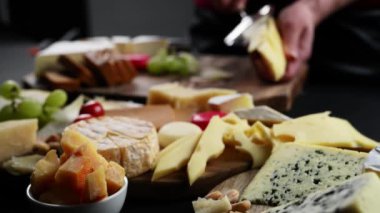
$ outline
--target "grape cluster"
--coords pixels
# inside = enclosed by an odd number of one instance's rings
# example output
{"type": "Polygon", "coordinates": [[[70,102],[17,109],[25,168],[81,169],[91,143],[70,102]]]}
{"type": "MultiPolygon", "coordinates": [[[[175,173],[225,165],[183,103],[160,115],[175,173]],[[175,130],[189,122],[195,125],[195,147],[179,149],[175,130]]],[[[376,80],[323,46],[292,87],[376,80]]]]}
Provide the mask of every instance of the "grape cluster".
{"type": "Polygon", "coordinates": [[[68,97],[65,91],[58,89],[51,92],[46,99],[44,103],[39,102],[34,100],[21,97],[21,88],[15,81],[9,80],[0,85],[0,93],[1,97],[10,101],[10,103],[2,107],[0,111],[0,121],[12,120],[17,119],[23,119],[38,118],[40,127],[51,121],[54,113],[60,110],[61,107],[65,105],[68,97]]]}
{"type": "Polygon", "coordinates": [[[175,53],[169,54],[169,51],[166,49],[161,49],[158,53],[149,60],[148,64],[147,69],[150,74],[158,75],[167,74],[177,74],[185,76],[196,73],[198,70],[199,66],[197,61],[193,55],[189,53],[185,52],[175,53]]]}

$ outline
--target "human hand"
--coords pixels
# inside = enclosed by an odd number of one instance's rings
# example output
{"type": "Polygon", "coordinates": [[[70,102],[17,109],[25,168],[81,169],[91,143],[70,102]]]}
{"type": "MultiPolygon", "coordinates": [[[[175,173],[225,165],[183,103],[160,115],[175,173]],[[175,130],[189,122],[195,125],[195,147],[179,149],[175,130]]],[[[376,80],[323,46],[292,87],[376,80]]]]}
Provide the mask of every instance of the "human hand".
{"type": "Polygon", "coordinates": [[[285,74],[282,80],[289,80],[295,76],[304,62],[308,60],[311,54],[315,28],[316,24],[316,18],[313,9],[307,4],[302,1],[297,1],[282,10],[279,15],[278,20],[278,26],[282,37],[285,54],[287,61],[287,66],[285,74]]]}
{"type": "Polygon", "coordinates": [[[211,0],[211,2],[215,10],[220,11],[218,12],[231,13],[239,12],[243,10],[244,10],[247,2],[247,0],[211,0]]]}

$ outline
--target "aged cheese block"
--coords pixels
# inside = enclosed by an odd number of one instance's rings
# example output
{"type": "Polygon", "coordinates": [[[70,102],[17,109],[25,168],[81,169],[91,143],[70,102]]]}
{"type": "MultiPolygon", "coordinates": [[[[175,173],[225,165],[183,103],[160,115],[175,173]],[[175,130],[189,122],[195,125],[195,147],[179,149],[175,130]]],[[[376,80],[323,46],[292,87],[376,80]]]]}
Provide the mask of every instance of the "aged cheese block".
{"type": "Polygon", "coordinates": [[[210,109],[215,111],[230,112],[237,110],[239,110],[252,109],[254,106],[253,99],[252,95],[251,95],[247,93],[243,93],[245,94],[235,94],[219,96],[213,97],[208,100],[208,102],[210,109]]]}
{"type": "Polygon", "coordinates": [[[236,91],[228,89],[211,88],[199,89],[195,89],[188,87],[184,87],[177,83],[167,83],[154,86],[150,88],[147,100],[147,104],[170,104],[173,108],[178,109],[182,109],[191,108],[197,111],[206,111],[208,108],[208,101],[211,97],[223,95],[227,95],[236,93],[236,91]]]}
{"type": "Polygon", "coordinates": [[[333,187],[309,195],[305,198],[288,204],[265,211],[265,213],[319,213],[323,212],[328,213],[377,213],[380,209],[380,203],[378,199],[380,196],[380,179],[373,173],[366,173],[333,187]]]}
{"type": "Polygon", "coordinates": [[[159,147],[156,130],[152,123],[136,119],[125,117],[111,117],[106,116],[82,121],[71,125],[66,129],[74,129],[78,131],[95,142],[99,153],[109,161],[111,160],[117,162],[125,168],[127,177],[133,177],[141,174],[151,169],[159,151],[159,147]]]}
{"type": "Polygon", "coordinates": [[[185,136],[173,142],[172,147],[167,146],[168,150],[164,152],[159,158],[154,172],[152,178],[152,182],[175,171],[179,170],[187,164],[198,142],[202,132],[200,132],[185,136]]]}
{"type": "Polygon", "coordinates": [[[336,148],[320,146],[314,146],[294,143],[276,144],[271,155],[262,168],[243,192],[242,199],[249,199],[252,203],[273,206],[281,205],[300,198],[308,194],[340,183],[362,173],[363,169],[363,164],[367,157],[367,153],[340,149],[336,148]]]}
{"type": "Polygon", "coordinates": [[[223,151],[225,147],[222,139],[224,133],[228,127],[227,124],[222,121],[220,117],[214,116],[211,120],[209,124],[203,133],[200,139],[193,154],[192,155],[188,164],[187,171],[188,176],[190,185],[191,185],[205,172],[207,161],[210,159],[218,157],[223,151]]]}
{"type": "Polygon", "coordinates": [[[273,126],[273,135],[281,141],[289,142],[293,141],[297,143],[314,144],[319,145],[336,147],[354,149],[364,150],[368,151],[374,148],[379,144],[375,141],[370,139],[361,134],[346,120],[329,116],[329,112],[322,113],[312,114],[278,124],[273,126]]]}
{"type": "Polygon", "coordinates": [[[161,147],[165,147],[172,143],[173,142],[185,136],[190,135],[199,135],[202,131],[199,126],[189,122],[178,121],[174,122],[168,123],[161,127],[158,133],[158,137],[159,141],[161,147]]]}
{"type": "Polygon", "coordinates": [[[36,142],[37,138],[38,123],[37,119],[28,119],[24,120],[15,120],[3,122],[0,123],[0,162],[7,160],[14,156],[22,155],[32,151],[33,147],[36,142]]]}
{"type": "Polygon", "coordinates": [[[192,202],[193,208],[195,213],[226,213],[230,211],[232,207],[228,198],[226,197],[228,196],[225,196],[221,199],[217,200],[202,198],[198,198],[198,200],[192,202]]]}

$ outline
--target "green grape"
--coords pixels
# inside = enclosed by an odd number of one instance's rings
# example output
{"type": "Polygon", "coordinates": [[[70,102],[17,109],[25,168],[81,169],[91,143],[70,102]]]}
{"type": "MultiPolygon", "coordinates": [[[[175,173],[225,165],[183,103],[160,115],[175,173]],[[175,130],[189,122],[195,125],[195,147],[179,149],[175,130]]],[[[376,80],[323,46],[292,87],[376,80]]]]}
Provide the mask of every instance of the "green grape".
{"type": "Polygon", "coordinates": [[[199,64],[196,58],[191,54],[187,52],[183,52],[179,53],[179,58],[183,59],[185,61],[187,68],[188,72],[191,73],[196,73],[199,69],[199,64]]]}
{"type": "Polygon", "coordinates": [[[40,116],[42,112],[42,106],[39,102],[32,100],[24,100],[19,104],[18,104],[16,112],[17,112],[18,118],[24,119],[25,118],[36,118],[40,116]]]}
{"type": "Polygon", "coordinates": [[[68,98],[66,92],[60,89],[57,89],[55,90],[49,94],[50,95],[46,98],[44,106],[54,107],[62,107],[66,102],[68,98]]]}
{"type": "Polygon", "coordinates": [[[2,96],[7,99],[12,100],[19,97],[21,92],[21,88],[20,87],[16,82],[11,80],[6,80],[0,87],[0,92],[1,96],[2,96]]]}
{"type": "Polygon", "coordinates": [[[45,114],[41,114],[38,118],[39,126],[39,128],[41,128],[51,121],[51,117],[45,114]]]}
{"type": "Polygon", "coordinates": [[[0,111],[0,121],[4,121],[14,119],[15,117],[15,111],[13,107],[11,106],[13,105],[7,105],[3,107],[0,111]]]}
{"type": "Polygon", "coordinates": [[[163,59],[159,57],[154,57],[149,60],[147,69],[150,74],[159,75],[164,73],[164,63],[164,59],[163,59]]]}
{"type": "Polygon", "coordinates": [[[157,54],[152,57],[149,61],[148,64],[147,69],[150,74],[158,75],[163,74],[165,73],[164,62],[166,58],[168,55],[168,49],[164,48],[161,48],[157,53],[157,54]]]}
{"type": "Polygon", "coordinates": [[[186,71],[187,70],[185,62],[176,56],[172,55],[169,56],[165,58],[164,64],[165,70],[169,72],[170,73],[175,74],[179,74],[186,71]]]}
{"type": "Polygon", "coordinates": [[[52,115],[60,110],[60,108],[58,107],[44,106],[43,110],[43,114],[49,117],[49,118],[53,116],[52,115]]]}

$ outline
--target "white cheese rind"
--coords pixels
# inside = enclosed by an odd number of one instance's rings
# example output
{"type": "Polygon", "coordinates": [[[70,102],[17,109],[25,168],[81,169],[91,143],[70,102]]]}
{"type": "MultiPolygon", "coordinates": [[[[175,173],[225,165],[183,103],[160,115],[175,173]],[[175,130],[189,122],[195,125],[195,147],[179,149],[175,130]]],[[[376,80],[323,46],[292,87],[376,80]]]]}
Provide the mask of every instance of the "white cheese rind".
{"type": "Polygon", "coordinates": [[[340,183],[345,180],[361,174],[363,170],[363,163],[366,159],[367,153],[339,149],[335,148],[319,146],[310,146],[301,144],[289,143],[284,144],[279,144],[275,146],[271,156],[252,181],[243,192],[242,199],[250,200],[252,203],[273,206],[281,205],[300,198],[308,194],[340,183]]]}
{"type": "Polygon", "coordinates": [[[305,198],[288,204],[267,210],[263,213],[318,213],[322,212],[329,213],[341,212],[360,213],[377,213],[380,209],[380,202],[377,201],[380,196],[380,181],[376,174],[372,173],[367,173],[354,178],[353,178],[338,185],[309,195],[305,198]]]}
{"type": "Polygon", "coordinates": [[[103,116],[105,117],[94,118],[76,123],[68,127],[68,129],[72,128],[78,131],[95,142],[99,153],[108,160],[112,160],[118,163],[125,168],[127,177],[135,177],[151,169],[153,166],[159,151],[158,139],[156,130],[152,123],[136,119],[115,116],[113,117],[103,116]]]}

